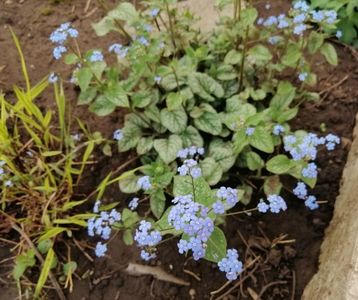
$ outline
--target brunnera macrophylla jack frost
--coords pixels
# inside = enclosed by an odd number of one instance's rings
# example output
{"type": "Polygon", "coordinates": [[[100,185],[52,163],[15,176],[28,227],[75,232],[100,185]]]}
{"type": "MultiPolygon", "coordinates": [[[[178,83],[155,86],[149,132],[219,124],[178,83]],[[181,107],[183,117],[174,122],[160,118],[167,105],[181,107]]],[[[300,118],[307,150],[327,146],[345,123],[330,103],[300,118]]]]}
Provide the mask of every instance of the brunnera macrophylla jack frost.
{"type": "MultiPolygon", "coordinates": [[[[175,9],[176,0],[155,0],[144,2],[143,10],[139,11],[130,3],[122,2],[103,19],[92,26],[98,35],[102,36],[114,30],[123,34],[122,41],[114,41],[105,49],[95,49],[79,54],[75,36],[60,28],[55,34],[66,35],[55,39],[56,47],[65,47],[57,50],[67,64],[75,66],[72,81],[80,87],[79,104],[89,105],[89,110],[100,116],[111,114],[118,106],[128,110],[124,118],[124,126],[113,133],[113,138],[118,144],[119,151],[124,152],[133,149],[141,156],[142,165],[126,174],[119,184],[121,191],[135,196],[121,214],[121,221],[115,223],[116,229],[122,230],[125,244],[137,243],[144,261],[155,258],[159,246],[172,236],[178,236],[178,253],[191,253],[196,260],[204,259],[217,263],[229,280],[235,280],[242,270],[237,251],[228,248],[224,233],[219,226],[242,205],[251,205],[250,212],[267,213],[280,213],[290,208],[281,192],[283,175],[297,179],[297,187],[289,187],[308,209],[317,209],[320,201],[306,189],[315,187],[319,168],[315,162],[319,150],[332,151],[341,141],[334,135],[321,136],[301,130],[292,131],[289,123],[297,114],[303,101],[317,101],[320,95],[310,90],[317,80],[311,65],[313,55],[321,54],[331,65],[337,65],[337,55],[334,48],[325,38],[333,36],[320,29],[326,27],[335,28],[337,20],[332,10],[312,11],[305,1],[295,1],[290,10],[263,18],[251,4],[233,13],[233,17],[222,17],[211,34],[203,35],[194,25],[195,19],[192,14],[175,9]],[[254,189],[246,183],[252,178],[257,181],[257,193],[262,190],[263,195],[259,203],[249,204],[254,189]],[[149,202],[152,215],[141,219],[136,211],[142,202],[149,202]],[[109,66],[106,59],[110,55],[117,62],[109,66]],[[238,173],[247,175],[243,178],[237,177],[238,173]]],[[[225,7],[227,1],[218,1],[219,8],[225,7]]],[[[104,253],[104,245],[100,243],[98,253],[104,253]]]]}

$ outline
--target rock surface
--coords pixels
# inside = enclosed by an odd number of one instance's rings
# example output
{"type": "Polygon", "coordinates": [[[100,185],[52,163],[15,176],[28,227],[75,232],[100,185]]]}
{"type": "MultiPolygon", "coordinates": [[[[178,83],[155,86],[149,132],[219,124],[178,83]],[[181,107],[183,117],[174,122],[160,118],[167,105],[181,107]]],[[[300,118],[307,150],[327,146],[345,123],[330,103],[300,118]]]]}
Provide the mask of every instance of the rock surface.
{"type": "Polygon", "coordinates": [[[335,205],[335,209],[333,218],[326,232],[326,235],[321,248],[321,252],[319,260],[319,270],[307,286],[303,295],[302,300],[322,299],[327,300],[358,300],[358,197],[358,114],[356,117],[356,126],[354,132],[354,138],[343,175],[341,183],[340,194],[337,198],[335,205]]]}

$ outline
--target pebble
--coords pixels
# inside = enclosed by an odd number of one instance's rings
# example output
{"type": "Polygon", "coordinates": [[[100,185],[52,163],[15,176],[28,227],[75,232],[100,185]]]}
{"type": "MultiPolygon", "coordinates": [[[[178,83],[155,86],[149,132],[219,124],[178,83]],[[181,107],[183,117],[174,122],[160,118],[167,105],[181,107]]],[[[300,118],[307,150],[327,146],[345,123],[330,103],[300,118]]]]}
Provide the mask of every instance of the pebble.
{"type": "Polygon", "coordinates": [[[189,292],[189,296],[190,294],[191,299],[195,299],[196,293],[195,289],[190,289],[189,292]]]}

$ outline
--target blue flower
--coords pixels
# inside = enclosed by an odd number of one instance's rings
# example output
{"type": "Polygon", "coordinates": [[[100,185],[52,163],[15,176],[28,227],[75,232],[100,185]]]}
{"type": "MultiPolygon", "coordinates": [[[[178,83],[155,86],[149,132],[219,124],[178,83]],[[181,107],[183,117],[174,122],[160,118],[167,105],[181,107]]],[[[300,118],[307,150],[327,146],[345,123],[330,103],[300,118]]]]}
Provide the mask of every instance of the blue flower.
{"type": "Polygon", "coordinates": [[[58,81],[58,76],[53,72],[49,75],[48,79],[49,83],[54,83],[58,81]]]}
{"type": "Polygon", "coordinates": [[[280,38],[279,36],[273,36],[269,38],[268,41],[270,44],[274,45],[279,42],[280,38]]]}
{"type": "Polygon", "coordinates": [[[328,134],[325,138],[326,143],[326,147],[328,151],[331,151],[335,149],[336,145],[340,144],[340,140],[338,136],[332,134],[328,134]]]}
{"type": "Polygon", "coordinates": [[[98,213],[99,212],[99,208],[101,204],[101,201],[97,200],[94,205],[93,210],[94,213],[98,213]]]}
{"type": "Polygon", "coordinates": [[[279,124],[276,124],[273,129],[273,134],[279,136],[277,135],[281,135],[280,134],[285,132],[285,130],[283,126],[279,124]]]}
{"type": "Polygon", "coordinates": [[[141,220],[138,228],[135,233],[134,239],[137,243],[139,247],[148,246],[152,247],[158,244],[162,239],[162,237],[159,231],[155,230],[150,230],[152,229],[152,225],[151,223],[144,220],[141,220]]]}
{"type": "Polygon", "coordinates": [[[118,129],[114,131],[113,135],[113,139],[119,141],[123,138],[123,133],[121,129],[118,129]]]}
{"type": "Polygon", "coordinates": [[[216,194],[217,197],[221,199],[225,199],[227,204],[227,207],[230,208],[234,207],[238,202],[239,201],[237,188],[235,189],[228,187],[229,188],[224,187],[220,187],[216,194]]]}
{"type": "Polygon", "coordinates": [[[258,203],[257,207],[258,211],[262,213],[266,213],[269,209],[269,205],[262,200],[258,203]]]}
{"type": "Polygon", "coordinates": [[[150,189],[152,186],[150,181],[150,177],[148,176],[143,176],[138,179],[137,184],[139,187],[145,191],[150,189]]]}
{"type": "Polygon", "coordinates": [[[92,62],[98,62],[103,61],[104,57],[101,51],[97,50],[95,50],[89,58],[89,61],[92,62]]]}
{"type": "Polygon", "coordinates": [[[237,250],[233,249],[229,249],[228,248],[226,257],[219,261],[218,266],[220,270],[221,271],[226,273],[226,278],[231,281],[236,280],[243,270],[243,266],[242,262],[238,260],[239,256],[237,250]]]}
{"type": "Polygon", "coordinates": [[[309,208],[310,210],[314,210],[318,208],[319,206],[316,200],[316,197],[314,196],[308,196],[306,200],[305,201],[305,206],[309,208]]]}
{"type": "Polygon", "coordinates": [[[172,208],[168,216],[168,223],[177,230],[180,231],[189,236],[189,241],[185,242],[181,240],[178,244],[179,252],[182,253],[192,250],[194,259],[197,260],[205,256],[205,247],[204,245],[210,237],[214,229],[214,224],[212,219],[207,216],[208,208],[203,205],[193,201],[193,196],[189,194],[190,195],[178,196],[171,201],[175,204],[172,208]]]}
{"type": "Polygon", "coordinates": [[[157,8],[153,8],[150,12],[150,16],[155,17],[159,14],[160,10],[157,8]]]}
{"type": "Polygon", "coordinates": [[[141,250],[140,257],[141,255],[141,257],[144,261],[148,261],[157,257],[155,253],[150,253],[144,250],[141,250]]]}
{"type": "Polygon", "coordinates": [[[52,43],[60,45],[62,45],[67,41],[68,37],[75,38],[79,37],[78,36],[78,31],[75,29],[71,27],[71,23],[68,22],[61,25],[56,30],[52,32],[49,39],[50,39],[52,43]]]}
{"type": "Polygon", "coordinates": [[[308,27],[304,24],[299,24],[295,26],[293,31],[295,35],[302,35],[303,33],[307,28],[308,27]]]}
{"type": "Polygon", "coordinates": [[[121,50],[124,47],[120,44],[116,43],[114,44],[112,44],[108,49],[109,52],[113,52],[117,54],[118,55],[119,55],[121,50]]]}
{"type": "Polygon", "coordinates": [[[200,168],[199,167],[195,167],[190,170],[190,174],[194,179],[200,177],[202,174],[202,172],[200,168]]]}
{"type": "Polygon", "coordinates": [[[145,31],[150,32],[152,32],[153,31],[153,27],[151,25],[147,24],[146,24],[143,26],[145,31]]]}
{"type": "Polygon", "coordinates": [[[67,48],[64,46],[60,45],[60,46],[55,47],[53,51],[53,57],[57,60],[61,58],[63,53],[66,53],[67,52],[67,48]]]}
{"type": "Polygon", "coordinates": [[[300,10],[304,12],[308,11],[310,8],[306,1],[298,1],[294,3],[293,8],[297,10],[300,10]]]}
{"type": "Polygon", "coordinates": [[[333,24],[337,19],[337,12],[334,10],[327,10],[329,11],[324,11],[325,16],[326,18],[326,22],[329,24],[333,24]]]}
{"type": "Polygon", "coordinates": [[[258,26],[259,25],[262,25],[264,21],[264,20],[261,16],[257,21],[258,26]]]}
{"type": "Polygon", "coordinates": [[[263,23],[263,26],[268,27],[278,23],[278,21],[277,17],[273,16],[269,16],[263,23]]]}
{"type": "Polygon", "coordinates": [[[223,214],[225,212],[225,208],[224,204],[220,201],[216,201],[212,206],[214,213],[219,214],[223,214]]]}
{"type": "Polygon", "coordinates": [[[139,202],[138,204],[139,198],[135,198],[137,197],[133,198],[129,203],[128,206],[131,210],[135,210],[138,206],[139,202]]]}
{"type": "Polygon", "coordinates": [[[315,11],[315,10],[311,12],[313,20],[316,22],[322,22],[324,20],[325,16],[323,12],[324,11],[318,10],[320,11],[315,11]]]}
{"type": "Polygon", "coordinates": [[[106,244],[102,244],[102,242],[98,242],[95,249],[95,253],[97,257],[103,257],[107,251],[107,246],[106,244]]]}
{"type": "Polygon", "coordinates": [[[13,182],[11,180],[7,180],[4,182],[4,186],[7,187],[12,187],[13,186],[13,182]]]}
{"type": "Polygon", "coordinates": [[[296,197],[303,200],[307,197],[307,193],[308,194],[306,185],[302,182],[298,182],[297,185],[293,191],[294,195],[298,196],[296,197]]]}
{"type": "Polygon", "coordinates": [[[161,76],[155,76],[154,79],[155,83],[158,84],[161,82],[162,78],[161,76]]]}
{"type": "Polygon", "coordinates": [[[265,213],[269,210],[273,213],[279,213],[281,210],[284,211],[288,208],[287,207],[286,203],[282,197],[278,195],[269,195],[267,198],[268,204],[262,200],[260,200],[260,202],[257,206],[258,211],[264,213],[265,213]]]}
{"type": "Polygon", "coordinates": [[[148,40],[144,37],[139,37],[138,40],[139,43],[145,46],[148,46],[149,44],[148,40]]]}
{"type": "Polygon", "coordinates": [[[317,165],[314,163],[309,163],[306,167],[302,169],[302,176],[309,178],[317,178],[317,173],[318,175],[317,169],[317,165]]]}
{"type": "Polygon", "coordinates": [[[342,31],[338,30],[336,33],[336,36],[339,40],[341,38],[343,34],[342,31]]]}
{"type": "Polygon", "coordinates": [[[252,136],[254,134],[255,130],[255,128],[253,127],[248,127],[246,130],[246,135],[248,136],[252,136]]]}
{"type": "Polygon", "coordinates": [[[301,13],[301,14],[295,16],[293,20],[293,23],[297,24],[299,23],[303,23],[305,21],[306,17],[306,15],[301,13]]]}
{"type": "Polygon", "coordinates": [[[301,82],[305,81],[308,75],[308,73],[306,72],[302,72],[304,73],[300,73],[298,77],[300,81],[303,81],[301,82]]]}

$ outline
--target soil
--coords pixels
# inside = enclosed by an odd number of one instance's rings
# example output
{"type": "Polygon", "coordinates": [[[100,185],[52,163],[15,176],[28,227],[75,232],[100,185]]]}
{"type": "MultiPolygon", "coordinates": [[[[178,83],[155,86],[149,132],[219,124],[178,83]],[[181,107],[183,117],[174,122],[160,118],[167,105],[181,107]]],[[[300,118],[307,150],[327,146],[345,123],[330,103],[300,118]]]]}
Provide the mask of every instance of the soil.
{"type": "MultiPolygon", "coordinates": [[[[289,208],[286,212],[275,215],[258,215],[234,217],[228,219],[226,227],[228,246],[239,250],[241,258],[246,262],[247,270],[242,276],[243,284],[227,295],[225,299],[252,299],[259,295],[263,300],[278,299],[300,299],[304,288],[317,269],[319,251],[325,230],[332,216],[334,202],[339,190],[340,180],[351,141],[355,116],[358,110],[358,89],[357,57],[348,47],[337,45],[340,62],[337,68],[328,67],[320,57],[314,63],[320,80],[316,90],[321,91],[323,99],[319,104],[305,103],[292,127],[320,133],[322,128],[343,138],[342,143],[334,152],[321,151],[318,161],[320,170],[318,183],[313,192],[320,201],[326,201],[319,209],[313,212],[307,210],[301,202],[289,194],[285,195],[289,208]],[[345,81],[337,85],[346,75],[350,76],[345,81]]],[[[159,249],[159,259],[151,263],[164,269],[174,275],[189,282],[191,286],[180,286],[157,280],[150,276],[133,277],[123,271],[129,262],[143,263],[139,258],[139,250],[134,246],[129,248],[122,243],[121,235],[116,235],[111,242],[108,257],[91,262],[79,251],[74,252],[74,258],[78,263],[79,267],[72,294],[68,293],[68,299],[131,299],[209,299],[211,291],[218,290],[225,282],[225,278],[215,265],[203,261],[199,263],[178,254],[174,240],[159,249]]],[[[90,23],[103,17],[103,12],[95,7],[95,1],[91,2],[88,10],[84,11],[87,0],[64,1],[56,5],[46,0],[7,0],[0,3],[0,88],[8,97],[12,97],[11,88],[13,84],[23,85],[19,61],[8,28],[12,27],[21,41],[33,84],[54,71],[61,73],[64,78],[69,78],[69,68],[61,62],[55,62],[51,57],[52,46],[47,37],[61,23],[71,21],[81,34],[79,39],[81,48],[101,47],[106,48],[119,38],[115,34],[102,38],[96,38],[90,23]]],[[[71,84],[66,84],[66,94],[72,105],[74,115],[78,116],[94,130],[102,132],[108,138],[115,129],[121,127],[123,112],[119,110],[109,117],[99,118],[88,112],[87,107],[76,106],[76,92],[71,84]]],[[[114,170],[124,161],[129,160],[130,154],[116,154],[111,158],[101,158],[97,167],[91,171],[87,180],[85,192],[90,191],[110,170],[114,170]]],[[[16,298],[12,290],[3,284],[8,278],[5,274],[9,269],[0,264],[1,279],[0,284],[2,291],[0,298],[6,300],[16,298]]],[[[38,100],[45,110],[54,108],[53,97],[49,88],[38,100]]],[[[114,187],[107,191],[107,202],[127,199],[114,187]]],[[[93,242],[83,236],[82,243],[89,252],[93,242]]],[[[2,248],[0,255],[0,259],[8,257],[8,249],[2,248]]],[[[49,299],[56,299],[55,294],[50,294],[49,299]]],[[[115,1],[111,0],[108,5],[114,5],[115,1]]],[[[237,283],[233,282],[225,291],[237,283]]]]}

